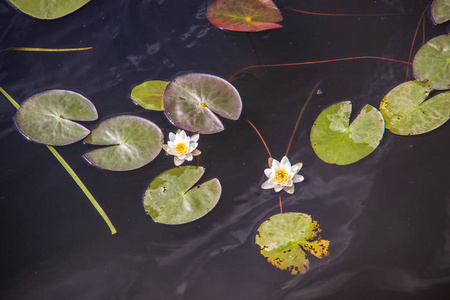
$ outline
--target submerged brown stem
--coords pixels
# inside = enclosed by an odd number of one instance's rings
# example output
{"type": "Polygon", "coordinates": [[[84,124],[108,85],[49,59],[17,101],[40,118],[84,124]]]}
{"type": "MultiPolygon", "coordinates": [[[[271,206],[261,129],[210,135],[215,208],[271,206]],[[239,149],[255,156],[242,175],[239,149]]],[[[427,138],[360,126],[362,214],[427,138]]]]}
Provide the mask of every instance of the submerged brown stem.
{"type": "Polygon", "coordinates": [[[302,10],[292,8],[284,6],[286,9],[297,12],[310,15],[323,16],[344,17],[374,17],[395,16],[404,15],[417,14],[415,13],[401,13],[381,14],[343,14],[325,13],[313,12],[302,10]]]}
{"type": "MultiPolygon", "coordinates": [[[[409,65],[411,60],[413,50],[414,48],[415,42],[418,32],[419,29],[423,19],[424,19],[424,15],[428,7],[428,5],[427,5],[422,13],[417,25],[416,28],[413,39],[409,54],[408,61],[409,65]]],[[[409,80],[408,79],[409,71],[409,67],[408,65],[406,72],[405,81],[409,80]]]]}

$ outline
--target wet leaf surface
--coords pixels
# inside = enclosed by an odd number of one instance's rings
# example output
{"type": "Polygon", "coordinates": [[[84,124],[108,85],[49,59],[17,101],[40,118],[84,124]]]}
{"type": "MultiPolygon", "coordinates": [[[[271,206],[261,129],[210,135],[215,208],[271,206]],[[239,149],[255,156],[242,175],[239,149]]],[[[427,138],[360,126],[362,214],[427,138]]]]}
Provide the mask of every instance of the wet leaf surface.
{"type": "Polygon", "coordinates": [[[441,35],[429,41],[419,49],[413,61],[413,71],[416,79],[422,82],[429,82],[429,86],[433,89],[440,90],[450,89],[450,35],[441,35]]]}
{"type": "Polygon", "coordinates": [[[163,97],[164,91],[169,82],[156,80],[151,81],[147,81],[134,87],[131,93],[131,98],[139,105],[146,109],[151,110],[160,111],[164,111],[163,97]]]}
{"type": "Polygon", "coordinates": [[[409,81],[399,85],[389,92],[383,99],[380,105],[380,110],[386,121],[386,128],[395,134],[402,135],[414,135],[426,133],[442,125],[449,119],[450,109],[450,92],[444,92],[425,101],[431,91],[427,83],[423,83],[416,81],[409,81]]]}
{"type": "Polygon", "coordinates": [[[166,224],[175,225],[187,223],[194,221],[202,217],[211,211],[217,204],[221,194],[221,185],[218,179],[213,179],[195,187],[192,186],[203,176],[205,170],[203,167],[189,166],[185,166],[171,169],[161,174],[155,178],[146,190],[143,201],[145,209],[155,222],[166,224]]]}
{"type": "Polygon", "coordinates": [[[282,25],[275,23],[284,20],[280,12],[274,3],[270,0],[214,0],[209,6],[207,12],[207,18],[212,24],[220,28],[233,31],[250,32],[257,32],[272,29],[281,28],[282,25]]]}
{"type": "Polygon", "coordinates": [[[158,155],[162,148],[163,139],[163,135],[159,127],[149,120],[140,117],[124,115],[108,119],[99,124],[85,140],[86,143],[97,145],[104,145],[109,147],[99,149],[88,152],[85,156],[91,163],[101,168],[114,171],[125,171],[139,168],[149,163],[158,155]]]}
{"type": "Polygon", "coordinates": [[[78,141],[90,134],[90,130],[81,125],[72,121],[92,121],[98,118],[96,109],[90,100],[79,94],[71,91],[63,90],[49,90],[32,96],[23,102],[16,115],[16,122],[21,132],[30,139],[37,142],[49,145],[58,146],[67,145],[78,141]]]}
{"type": "Polygon", "coordinates": [[[437,24],[440,24],[450,20],[450,1],[448,0],[434,0],[431,9],[432,16],[434,20],[437,24]]]}
{"type": "Polygon", "coordinates": [[[205,134],[210,134],[219,132],[224,130],[223,124],[215,114],[228,119],[237,120],[241,114],[242,104],[240,96],[238,92],[230,83],[223,79],[212,75],[196,73],[187,74],[179,76],[169,83],[164,94],[164,105],[167,117],[177,126],[188,131],[205,134]]]}
{"type": "Polygon", "coordinates": [[[284,213],[275,215],[262,223],[258,229],[258,233],[256,237],[256,244],[260,246],[261,250],[261,254],[267,258],[269,262],[278,268],[290,271],[293,275],[306,273],[309,269],[309,261],[306,255],[309,252],[318,258],[322,258],[328,256],[329,241],[321,239],[319,235],[320,231],[319,225],[316,221],[312,221],[311,216],[303,213],[284,213]]]}
{"type": "Polygon", "coordinates": [[[330,106],[321,112],[312,127],[310,136],[311,144],[317,156],[325,162],[334,164],[343,165],[351,164],[365,157],[374,151],[380,143],[384,133],[384,122],[383,117],[377,109],[369,105],[364,106],[359,114],[349,127],[349,120],[352,108],[351,101],[344,101],[330,106]]]}
{"type": "Polygon", "coordinates": [[[77,10],[89,2],[91,0],[38,0],[40,1],[32,0],[10,0],[8,1],[24,13],[36,18],[41,19],[56,19],[64,16],[73,12],[77,10]]]}

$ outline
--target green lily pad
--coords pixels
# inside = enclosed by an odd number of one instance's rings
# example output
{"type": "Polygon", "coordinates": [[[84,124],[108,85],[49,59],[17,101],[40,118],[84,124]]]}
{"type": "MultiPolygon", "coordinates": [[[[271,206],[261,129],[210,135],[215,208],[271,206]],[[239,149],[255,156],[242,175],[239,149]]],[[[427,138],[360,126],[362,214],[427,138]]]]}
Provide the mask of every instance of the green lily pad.
{"type": "Polygon", "coordinates": [[[98,145],[105,145],[110,147],[98,149],[87,153],[85,156],[89,162],[101,168],[114,171],[125,171],[139,168],[149,163],[158,155],[161,150],[163,141],[163,135],[160,128],[152,122],[144,118],[133,116],[126,115],[110,118],[99,124],[85,140],[86,143],[98,145]]]}
{"type": "Polygon", "coordinates": [[[146,190],[143,200],[144,207],[147,212],[156,222],[165,224],[174,225],[182,224],[194,221],[202,217],[212,210],[217,204],[221,194],[221,185],[218,179],[212,179],[202,184],[192,188],[193,185],[201,178],[205,171],[204,167],[190,166],[184,166],[171,169],[161,174],[155,178],[146,190]]]}
{"type": "Polygon", "coordinates": [[[380,105],[380,110],[386,121],[386,128],[395,134],[402,135],[414,135],[426,133],[442,125],[449,119],[450,111],[450,92],[444,92],[426,101],[425,100],[431,91],[427,83],[423,83],[416,81],[409,81],[399,85],[390,91],[383,99],[380,105]]]}
{"type": "Polygon", "coordinates": [[[209,6],[207,10],[207,19],[214,25],[220,28],[233,31],[248,32],[256,32],[284,27],[282,25],[275,23],[284,20],[276,5],[270,0],[248,0],[244,1],[240,0],[214,0],[209,6]]]}
{"type": "Polygon", "coordinates": [[[320,159],[327,163],[345,165],[353,163],[365,157],[375,150],[379,144],[384,134],[384,119],[380,112],[375,108],[369,105],[364,106],[359,114],[349,127],[349,119],[352,108],[351,101],[344,101],[330,106],[321,112],[311,129],[310,141],[315,152],[320,159]]]}
{"type": "Polygon", "coordinates": [[[131,98],[138,104],[144,108],[150,110],[160,111],[164,111],[163,97],[164,91],[169,82],[156,80],[151,81],[147,81],[141,84],[134,87],[131,93],[131,98]]]}
{"type": "Polygon", "coordinates": [[[285,213],[272,216],[261,224],[255,239],[256,244],[260,246],[262,255],[267,258],[270,263],[280,269],[290,271],[293,275],[306,273],[309,269],[309,261],[306,256],[308,252],[321,259],[328,256],[329,241],[321,239],[319,235],[321,231],[317,222],[312,220],[310,215],[299,213],[285,213]]]}
{"type": "Polygon", "coordinates": [[[42,19],[56,19],[64,16],[73,12],[77,10],[89,2],[90,0],[36,0],[9,0],[14,6],[24,13],[29,15],[35,18],[42,19]]]}
{"type": "Polygon", "coordinates": [[[187,74],[179,76],[169,83],[164,94],[164,105],[167,117],[177,126],[188,131],[204,134],[210,134],[219,132],[224,130],[224,126],[215,113],[225,118],[233,120],[237,120],[241,114],[242,104],[240,96],[238,92],[230,83],[223,79],[212,75],[196,73],[187,74]]]}
{"type": "Polygon", "coordinates": [[[416,79],[422,82],[429,82],[429,86],[433,89],[440,90],[450,89],[450,35],[441,35],[429,41],[419,49],[413,61],[413,71],[416,79]]]}
{"type": "Polygon", "coordinates": [[[33,95],[23,102],[16,115],[16,122],[21,132],[30,139],[39,143],[56,146],[67,145],[78,141],[87,136],[90,132],[87,128],[70,120],[81,121],[92,121],[98,118],[97,112],[91,101],[79,94],[71,91],[63,90],[50,90],[33,95]]]}
{"type": "Polygon", "coordinates": [[[450,0],[435,0],[432,5],[431,10],[432,16],[435,22],[435,23],[440,24],[450,20],[450,0]]]}

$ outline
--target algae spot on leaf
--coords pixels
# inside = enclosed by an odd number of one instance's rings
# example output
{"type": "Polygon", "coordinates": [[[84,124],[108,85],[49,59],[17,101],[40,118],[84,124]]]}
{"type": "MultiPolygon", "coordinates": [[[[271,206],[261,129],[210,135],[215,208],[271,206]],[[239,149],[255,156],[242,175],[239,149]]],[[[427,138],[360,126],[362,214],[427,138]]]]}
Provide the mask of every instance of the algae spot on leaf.
{"type": "Polygon", "coordinates": [[[66,90],[50,90],[33,95],[23,102],[16,115],[16,119],[17,125],[22,133],[31,140],[48,145],[59,146],[67,145],[78,141],[87,136],[90,132],[87,128],[70,120],[81,121],[92,121],[98,118],[97,112],[92,102],[80,94],[66,90]]]}
{"type": "Polygon", "coordinates": [[[435,23],[440,24],[450,20],[450,0],[434,0],[433,5],[432,3],[431,10],[432,16],[435,22],[435,23]]]}
{"type": "Polygon", "coordinates": [[[224,130],[223,124],[215,114],[231,120],[237,120],[241,114],[242,104],[240,96],[238,92],[230,83],[223,79],[212,75],[197,73],[192,73],[179,76],[169,83],[164,92],[164,102],[165,112],[167,116],[176,126],[189,131],[204,134],[210,134],[219,132],[224,130]]]}
{"type": "Polygon", "coordinates": [[[214,0],[209,6],[207,10],[207,19],[214,25],[220,28],[233,31],[248,32],[257,32],[272,29],[281,28],[282,25],[275,23],[284,20],[276,5],[270,0],[214,0]]]}
{"type": "Polygon", "coordinates": [[[89,2],[91,0],[38,0],[9,0],[9,2],[17,8],[24,13],[29,15],[35,18],[42,19],[56,19],[64,16],[73,12],[77,10],[89,2]]]}
{"type": "Polygon", "coordinates": [[[309,269],[309,261],[306,255],[309,252],[320,259],[328,256],[329,241],[321,239],[319,235],[321,231],[317,222],[312,220],[310,215],[299,213],[284,213],[275,215],[262,223],[258,229],[258,233],[255,240],[256,244],[260,246],[262,255],[267,258],[270,263],[280,269],[290,271],[293,275],[306,273],[309,269]]]}
{"type": "Polygon", "coordinates": [[[386,128],[395,134],[402,135],[416,135],[425,133],[437,128],[443,124],[449,119],[450,109],[450,92],[448,91],[437,95],[426,101],[424,101],[432,90],[430,88],[427,83],[423,83],[416,81],[409,81],[399,85],[390,91],[383,99],[380,105],[380,110],[386,121],[386,128]]]}
{"type": "Polygon", "coordinates": [[[350,101],[344,101],[330,106],[321,112],[312,126],[310,138],[311,144],[317,156],[326,163],[345,165],[353,163],[365,157],[374,151],[380,143],[384,133],[384,122],[383,117],[379,111],[370,105],[366,105],[355,119],[349,127],[349,120],[352,106],[350,101]]]}
{"type": "Polygon", "coordinates": [[[206,182],[193,188],[193,186],[203,175],[205,171],[204,167],[188,166],[184,166],[171,169],[159,175],[151,182],[144,195],[143,202],[145,209],[155,222],[172,225],[177,225],[192,222],[202,217],[211,211],[217,204],[221,194],[221,185],[218,179],[213,179],[206,182]]]}
{"type": "Polygon", "coordinates": [[[85,140],[86,143],[97,145],[104,145],[109,147],[99,149],[88,152],[85,156],[91,163],[101,168],[114,171],[126,171],[139,168],[149,163],[158,155],[162,148],[163,139],[163,135],[159,127],[149,120],[140,117],[132,116],[118,116],[106,120],[99,124],[85,140]]]}
{"type": "Polygon", "coordinates": [[[440,90],[450,89],[450,35],[441,35],[429,41],[419,49],[413,61],[413,71],[416,79],[422,82],[429,82],[429,86],[433,89],[440,90]]]}
{"type": "Polygon", "coordinates": [[[140,84],[133,88],[131,94],[131,98],[139,105],[146,109],[151,110],[160,111],[164,111],[163,97],[164,91],[169,82],[157,80],[147,81],[140,84]]]}

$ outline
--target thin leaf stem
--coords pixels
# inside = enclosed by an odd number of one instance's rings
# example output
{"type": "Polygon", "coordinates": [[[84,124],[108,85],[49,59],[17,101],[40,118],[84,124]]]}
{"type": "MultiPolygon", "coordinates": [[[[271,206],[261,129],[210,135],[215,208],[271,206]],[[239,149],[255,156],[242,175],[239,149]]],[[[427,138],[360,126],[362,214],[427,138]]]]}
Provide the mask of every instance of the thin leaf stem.
{"type": "Polygon", "coordinates": [[[0,49],[0,52],[9,51],[19,51],[38,52],[62,52],[81,51],[93,49],[93,47],[77,48],[54,49],[50,48],[39,48],[21,47],[12,47],[10,48],[0,49]]]}
{"type": "Polygon", "coordinates": [[[280,213],[283,214],[282,203],[281,194],[279,194],[279,201],[280,213]]]}
{"type": "Polygon", "coordinates": [[[285,6],[283,7],[286,8],[286,9],[297,12],[310,15],[322,16],[343,17],[374,17],[395,16],[404,15],[417,14],[415,13],[401,13],[381,14],[343,14],[325,13],[313,12],[302,10],[296,9],[285,6]]]}
{"type": "MultiPolygon", "coordinates": [[[[423,19],[424,19],[424,15],[427,9],[428,9],[428,5],[427,5],[422,13],[417,25],[416,28],[413,39],[409,54],[408,60],[408,64],[410,64],[411,59],[413,50],[414,48],[416,38],[421,24],[423,19]]],[[[406,72],[405,81],[409,80],[408,79],[409,71],[409,67],[408,65],[406,72]]]]}
{"type": "MultiPolygon", "coordinates": [[[[112,234],[118,233],[109,218],[90,192],[83,183],[73,170],[57,151],[54,147],[47,145],[47,147],[50,151],[56,158],[77,184],[99,213],[107,224],[110,230],[112,234]]],[[[0,91],[10,102],[17,110],[20,106],[4,89],[0,87],[0,91]]]]}
{"type": "Polygon", "coordinates": [[[267,145],[262,136],[253,123],[246,118],[246,117],[242,115],[243,118],[248,122],[258,135],[265,147],[268,153],[269,157],[272,157],[271,153],[267,145]]]}

